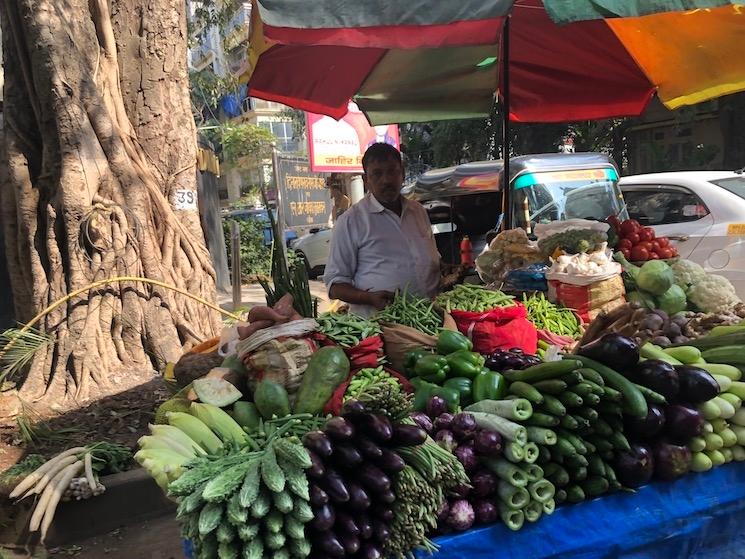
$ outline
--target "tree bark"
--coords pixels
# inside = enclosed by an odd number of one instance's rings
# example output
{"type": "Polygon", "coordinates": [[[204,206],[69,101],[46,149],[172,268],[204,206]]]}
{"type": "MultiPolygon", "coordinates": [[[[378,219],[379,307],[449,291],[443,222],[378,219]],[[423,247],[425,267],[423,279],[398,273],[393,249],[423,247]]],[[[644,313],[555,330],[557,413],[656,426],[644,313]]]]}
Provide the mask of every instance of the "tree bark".
{"type": "MultiPolygon", "coordinates": [[[[215,296],[214,272],[207,252],[196,209],[177,209],[173,202],[178,191],[196,192],[195,172],[196,148],[195,129],[189,105],[186,59],[186,25],[184,0],[16,0],[0,3],[5,63],[3,175],[0,179],[0,192],[8,265],[17,317],[24,323],[53,302],[94,281],[121,276],[138,276],[162,281],[213,301],[215,296]]],[[[82,401],[110,388],[112,375],[161,367],[166,361],[175,361],[185,345],[214,335],[220,323],[212,311],[172,292],[140,283],[113,283],[70,301],[45,317],[39,329],[55,335],[56,343],[34,359],[19,393],[24,397],[82,401]]]]}

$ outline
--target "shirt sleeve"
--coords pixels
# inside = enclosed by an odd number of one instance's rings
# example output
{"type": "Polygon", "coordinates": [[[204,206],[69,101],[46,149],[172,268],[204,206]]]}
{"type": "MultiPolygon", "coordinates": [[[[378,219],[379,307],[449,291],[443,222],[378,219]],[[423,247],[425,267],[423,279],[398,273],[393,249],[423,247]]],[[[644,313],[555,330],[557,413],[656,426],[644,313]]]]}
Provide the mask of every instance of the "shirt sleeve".
{"type": "Polygon", "coordinates": [[[350,213],[344,213],[338,219],[334,227],[330,245],[329,256],[324,274],[324,279],[327,289],[338,283],[354,285],[354,278],[357,267],[357,245],[355,236],[349,219],[350,213]]]}

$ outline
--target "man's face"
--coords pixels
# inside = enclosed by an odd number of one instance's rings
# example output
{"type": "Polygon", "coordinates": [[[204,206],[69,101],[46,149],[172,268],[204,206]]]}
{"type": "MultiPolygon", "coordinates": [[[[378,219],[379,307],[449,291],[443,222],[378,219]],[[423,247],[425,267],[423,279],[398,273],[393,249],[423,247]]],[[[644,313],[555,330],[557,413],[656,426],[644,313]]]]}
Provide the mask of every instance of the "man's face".
{"type": "Polygon", "coordinates": [[[366,186],[380,203],[384,205],[392,205],[399,201],[403,180],[403,170],[402,163],[393,158],[389,158],[382,161],[374,161],[370,162],[364,176],[364,181],[366,186]]]}

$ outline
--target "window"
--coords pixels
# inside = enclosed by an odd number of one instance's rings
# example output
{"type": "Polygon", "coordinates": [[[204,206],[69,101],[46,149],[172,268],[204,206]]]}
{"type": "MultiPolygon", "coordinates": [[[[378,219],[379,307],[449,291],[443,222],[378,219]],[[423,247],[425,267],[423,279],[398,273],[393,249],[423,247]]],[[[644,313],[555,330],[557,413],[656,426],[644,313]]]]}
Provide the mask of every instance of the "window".
{"type": "Polygon", "coordinates": [[[649,189],[641,190],[624,190],[624,196],[630,217],[639,221],[642,225],[653,226],[696,221],[708,215],[708,209],[698,196],[692,192],[683,188],[667,187],[649,187],[649,189]]]}
{"type": "Polygon", "coordinates": [[[741,198],[745,199],[745,177],[735,177],[731,178],[710,181],[714,184],[732,193],[741,198]]]}
{"type": "Polygon", "coordinates": [[[278,147],[281,152],[296,152],[300,151],[299,143],[294,137],[294,130],[291,122],[283,121],[260,121],[259,125],[269,130],[277,139],[278,147]]]}

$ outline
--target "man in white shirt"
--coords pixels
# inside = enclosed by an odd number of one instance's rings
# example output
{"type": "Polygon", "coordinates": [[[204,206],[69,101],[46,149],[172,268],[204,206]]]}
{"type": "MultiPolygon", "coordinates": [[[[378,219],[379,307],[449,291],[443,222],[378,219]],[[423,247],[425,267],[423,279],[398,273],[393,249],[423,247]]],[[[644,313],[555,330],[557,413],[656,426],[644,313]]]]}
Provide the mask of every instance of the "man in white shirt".
{"type": "Polygon", "coordinates": [[[440,280],[440,258],[426,211],[418,202],[404,199],[400,193],[405,176],[400,151],[387,143],[376,143],[369,147],[363,158],[364,182],[368,193],[364,198],[340,216],[334,228],[329,257],[324,276],[330,298],[350,303],[350,312],[367,317],[377,309],[382,309],[391,301],[396,290],[407,288],[411,292],[424,297],[433,297],[437,292],[440,280]]]}

